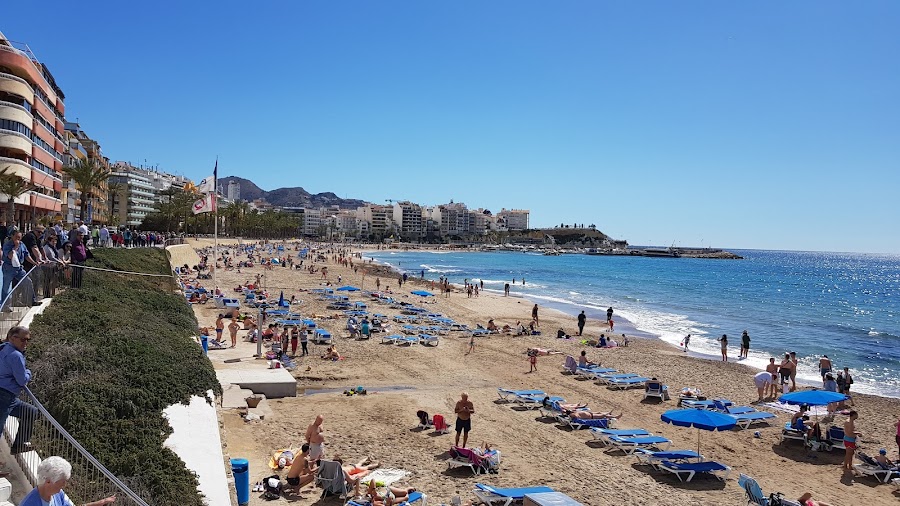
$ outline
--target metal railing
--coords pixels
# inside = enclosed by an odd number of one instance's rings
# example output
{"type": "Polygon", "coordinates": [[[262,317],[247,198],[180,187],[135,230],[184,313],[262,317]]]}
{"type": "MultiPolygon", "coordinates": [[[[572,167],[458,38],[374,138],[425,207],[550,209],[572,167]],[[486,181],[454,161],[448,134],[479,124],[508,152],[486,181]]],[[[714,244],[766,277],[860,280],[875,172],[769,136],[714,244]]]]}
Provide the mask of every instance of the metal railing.
{"type": "Polygon", "coordinates": [[[18,399],[21,404],[15,413],[21,415],[17,417],[11,415],[7,420],[3,433],[3,440],[19,465],[28,481],[35,487],[39,484],[37,477],[37,467],[44,457],[59,456],[67,460],[72,466],[72,476],[65,486],[66,494],[77,504],[83,504],[115,495],[117,505],[122,504],[130,506],[150,506],[142,497],[149,497],[149,493],[136,477],[131,483],[124,483],[95,458],[54,419],[26,386],[18,399]],[[31,446],[24,451],[12,452],[17,449],[23,449],[21,443],[30,442],[31,446]],[[22,439],[15,441],[21,431],[22,439]]]}
{"type": "MultiPolygon", "coordinates": [[[[66,494],[78,504],[94,501],[113,495],[117,496],[116,504],[123,504],[131,506],[150,506],[140,497],[149,497],[149,492],[142,487],[138,476],[127,483],[119,479],[94,457],[57,422],[26,386],[19,397],[20,407],[11,413],[7,420],[1,438],[7,445],[3,448],[13,455],[31,485],[36,487],[38,483],[36,469],[42,459],[54,455],[62,457],[72,464],[72,478],[66,485],[66,494]],[[23,443],[30,443],[30,448],[24,448],[23,443]],[[22,437],[16,440],[21,429],[22,437]]],[[[20,324],[28,311],[36,302],[53,295],[64,287],[81,287],[84,268],[80,266],[62,266],[58,264],[44,264],[35,267],[14,282],[8,294],[3,300],[0,315],[0,338],[6,335],[11,328],[20,324]]]]}

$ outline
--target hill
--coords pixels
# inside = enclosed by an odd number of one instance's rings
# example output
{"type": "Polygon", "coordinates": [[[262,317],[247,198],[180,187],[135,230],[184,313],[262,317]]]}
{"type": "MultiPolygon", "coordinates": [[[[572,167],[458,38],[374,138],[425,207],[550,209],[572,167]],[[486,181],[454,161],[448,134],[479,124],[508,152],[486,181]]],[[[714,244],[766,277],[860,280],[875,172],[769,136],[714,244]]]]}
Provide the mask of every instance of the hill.
{"type": "Polygon", "coordinates": [[[315,194],[311,194],[301,187],[280,188],[269,191],[263,190],[250,180],[234,176],[219,178],[219,184],[223,189],[227,189],[227,185],[233,180],[240,184],[240,195],[242,200],[250,200],[263,199],[273,205],[283,207],[300,207],[313,208],[335,206],[347,209],[355,209],[366,204],[364,200],[354,199],[343,199],[331,192],[326,192],[315,194]]]}

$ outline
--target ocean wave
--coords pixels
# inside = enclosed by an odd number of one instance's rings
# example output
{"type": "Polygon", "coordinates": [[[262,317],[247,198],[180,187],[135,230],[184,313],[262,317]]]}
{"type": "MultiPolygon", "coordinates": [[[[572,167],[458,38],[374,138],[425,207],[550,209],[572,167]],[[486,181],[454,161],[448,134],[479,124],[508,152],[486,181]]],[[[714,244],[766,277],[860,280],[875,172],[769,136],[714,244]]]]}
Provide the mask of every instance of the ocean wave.
{"type": "Polygon", "coordinates": [[[428,273],[434,273],[445,274],[462,272],[462,269],[454,268],[457,266],[447,265],[434,265],[422,264],[419,266],[428,273]]]}

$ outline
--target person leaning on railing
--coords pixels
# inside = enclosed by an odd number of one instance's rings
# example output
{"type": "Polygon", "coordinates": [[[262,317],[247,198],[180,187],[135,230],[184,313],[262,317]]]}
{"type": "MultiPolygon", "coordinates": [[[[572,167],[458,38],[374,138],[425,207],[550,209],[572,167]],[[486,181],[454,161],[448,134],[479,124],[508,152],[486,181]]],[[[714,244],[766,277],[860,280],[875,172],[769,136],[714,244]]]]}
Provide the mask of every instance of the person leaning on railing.
{"type": "Polygon", "coordinates": [[[10,304],[8,298],[13,287],[27,275],[26,271],[24,267],[26,260],[29,256],[27,248],[22,242],[22,233],[17,228],[12,227],[8,238],[2,247],[2,268],[0,268],[3,276],[2,295],[0,295],[0,299],[3,303],[3,311],[10,311],[10,304]]]}
{"type": "MultiPolygon", "coordinates": [[[[71,477],[72,467],[70,463],[61,457],[57,456],[51,456],[41,462],[37,468],[37,477],[38,485],[21,501],[20,506],[75,506],[74,502],[68,497],[63,489],[71,477]]],[[[85,504],[85,506],[101,506],[115,502],[116,497],[114,495],[97,501],[85,504]]]]}
{"type": "Polygon", "coordinates": [[[11,415],[19,419],[19,425],[15,438],[11,446],[11,453],[15,454],[31,450],[30,440],[33,423],[38,413],[36,408],[19,400],[18,396],[31,378],[31,371],[26,368],[24,353],[30,338],[30,332],[26,327],[16,326],[8,331],[6,343],[0,344],[0,430],[4,429],[7,418],[11,415]]]}

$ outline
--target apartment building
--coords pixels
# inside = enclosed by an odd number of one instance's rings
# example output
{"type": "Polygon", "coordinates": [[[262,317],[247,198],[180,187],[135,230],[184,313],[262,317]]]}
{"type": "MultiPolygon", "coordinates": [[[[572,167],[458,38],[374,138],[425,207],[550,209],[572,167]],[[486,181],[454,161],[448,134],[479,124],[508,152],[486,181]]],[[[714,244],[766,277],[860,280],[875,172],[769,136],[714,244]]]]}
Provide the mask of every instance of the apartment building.
{"type": "Polygon", "coordinates": [[[498,217],[502,218],[505,221],[507,229],[511,231],[520,231],[529,229],[529,219],[530,211],[526,210],[516,209],[507,210],[503,209],[498,213],[498,217]]]}
{"type": "Polygon", "coordinates": [[[399,235],[398,240],[407,241],[418,241],[422,239],[424,235],[425,225],[425,218],[423,208],[417,204],[407,201],[398,201],[393,204],[392,218],[396,226],[396,230],[399,235]]]}
{"type": "Polygon", "coordinates": [[[112,164],[109,185],[113,190],[110,195],[112,202],[112,215],[110,219],[110,224],[119,226],[123,225],[133,227],[140,225],[149,213],[155,211],[156,193],[150,176],[150,171],[136,167],[127,162],[119,161],[112,164]]]}
{"type": "Polygon", "coordinates": [[[19,225],[45,217],[55,220],[62,218],[62,183],[61,172],[68,149],[64,118],[65,110],[64,102],[65,96],[47,67],[39,61],[27,45],[11,42],[0,32],[0,170],[20,176],[34,185],[34,189],[16,197],[16,216],[5,217],[8,223],[15,223],[19,225]]]}
{"type": "MultiPolygon", "coordinates": [[[[86,133],[77,122],[65,122],[64,127],[70,142],[76,142],[78,147],[74,150],[70,147],[67,153],[69,157],[68,163],[74,162],[78,159],[87,159],[96,166],[108,170],[110,166],[108,158],[103,155],[101,145],[86,133]]],[[[77,219],[81,219],[90,224],[109,224],[109,212],[110,214],[108,182],[103,182],[91,192],[90,200],[86,206],[86,216],[80,216],[81,208],[81,194],[73,203],[75,207],[77,219]]],[[[76,185],[71,184],[68,177],[64,175],[65,187],[78,190],[76,185]]]]}

